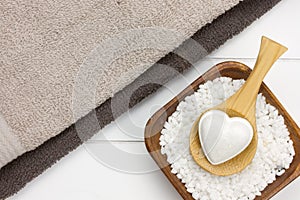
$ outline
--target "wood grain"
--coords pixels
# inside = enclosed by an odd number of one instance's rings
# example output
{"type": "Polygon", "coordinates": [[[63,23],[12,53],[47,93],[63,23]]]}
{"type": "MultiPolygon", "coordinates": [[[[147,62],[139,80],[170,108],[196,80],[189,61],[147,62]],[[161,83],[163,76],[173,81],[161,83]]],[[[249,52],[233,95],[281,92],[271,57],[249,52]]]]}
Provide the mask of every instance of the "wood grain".
{"type": "Polygon", "coordinates": [[[192,127],[190,137],[190,151],[192,156],[197,164],[207,171],[216,175],[223,176],[231,175],[239,172],[246,168],[252,161],[256,153],[258,140],[256,124],[256,118],[255,114],[256,110],[256,101],[259,90],[264,78],[273,65],[283,53],[287,52],[287,48],[276,42],[268,38],[263,36],[261,42],[260,49],[254,69],[245,83],[235,94],[222,103],[208,110],[220,110],[226,113],[231,117],[240,117],[248,120],[253,129],[253,138],[247,148],[235,157],[219,165],[214,165],[210,163],[204,154],[200,144],[198,133],[198,126],[200,118],[205,112],[196,120],[192,127]]]}
{"type": "MultiPolygon", "coordinates": [[[[196,91],[199,85],[204,83],[208,80],[212,80],[218,77],[223,76],[230,77],[234,79],[247,79],[251,72],[251,69],[242,63],[234,62],[224,62],[215,66],[200,77],[153,115],[148,122],[145,129],[145,141],[148,151],[171,183],[181,195],[185,199],[193,199],[190,193],[187,192],[185,187],[175,175],[171,173],[171,167],[167,161],[166,156],[161,154],[159,140],[163,126],[169,116],[175,111],[177,106],[185,97],[190,95],[196,91]]],[[[296,154],[290,167],[283,175],[279,177],[271,184],[266,187],[261,196],[256,197],[256,200],[266,199],[270,198],[300,175],[300,131],[297,125],[278,100],[266,85],[263,83],[260,88],[260,92],[266,97],[267,102],[274,106],[278,109],[280,115],[284,117],[286,125],[290,133],[290,136],[293,142],[296,154]]]]}

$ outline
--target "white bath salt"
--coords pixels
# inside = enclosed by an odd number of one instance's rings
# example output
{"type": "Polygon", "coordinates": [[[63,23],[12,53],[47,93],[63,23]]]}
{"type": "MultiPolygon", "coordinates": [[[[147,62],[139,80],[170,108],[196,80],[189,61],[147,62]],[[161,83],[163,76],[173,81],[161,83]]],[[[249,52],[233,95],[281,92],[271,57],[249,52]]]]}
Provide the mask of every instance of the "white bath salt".
{"type": "Polygon", "coordinates": [[[266,103],[265,97],[259,94],[257,99],[256,110],[258,141],[257,152],[252,162],[240,173],[224,177],[213,175],[200,168],[194,161],[189,151],[189,136],[192,125],[198,116],[209,108],[213,107],[219,104],[235,93],[243,84],[245,80],[232,80],[231,78],[221,77],[199,86],[198,90],[190,96],[186,97],[184,101],[180,102],[175,112],[170,116],[165,124],[160,140],[161,150],[162,154],[166,154],[168,161],[171,165],[172,173],[177,175],[186,188],[192,195],[194,199],[219,200],[250,200],[260,195],[265,188],[276,179],[276,176],[280,176],[285,173],[285,170],[289,168],[295,154],[292,142],[282,116],[278,115],[278,110],[273,106],[266,103]]]}

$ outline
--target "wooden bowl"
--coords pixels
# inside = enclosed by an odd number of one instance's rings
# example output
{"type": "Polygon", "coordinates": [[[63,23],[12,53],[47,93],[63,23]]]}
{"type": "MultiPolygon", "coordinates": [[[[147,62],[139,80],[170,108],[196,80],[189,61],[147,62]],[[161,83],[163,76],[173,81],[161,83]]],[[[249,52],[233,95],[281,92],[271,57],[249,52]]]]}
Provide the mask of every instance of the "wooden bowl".
{"type": "MultiPolygon", "coordinates": [[[[148,150],[152,157],[172,184],[184,199],[193,199],[192,195],[188,193],[183,183],[175,175],[171,173],[171,169],[170,165],[167,161],[166,156],[161,154],[161,148],[159,143],[159,139],[161,135],[161,131],[167,119],[176,109],[180,101],[184,100],[185,97],[191,95],[197,90],[199,85],[204,83],[208,80],[212,80],[218,77],[223,76],[230,77],[234,79],[247,79],[252,70],[249,67],[241,63],[235,62],[225,62],[216,65],[196,80],[179,94],[154,114],[147,123],[145,130],[145,142],[148,150]]],[[[257,200],[263,199],[264,200],[270,198],[282,189],[300,175],[300,129],[285,109],[267,86],[263,83],[259,91],[266,97],[266,101],[278,109],[280,115],[284,116],[285,123],[290,133],[290,138],[292,139],[296,155],[295,156],[290,166],[283,175],[279,177],[271,184],[266,187],[262,193],[262,195],[255,198],[257,200]]]]}

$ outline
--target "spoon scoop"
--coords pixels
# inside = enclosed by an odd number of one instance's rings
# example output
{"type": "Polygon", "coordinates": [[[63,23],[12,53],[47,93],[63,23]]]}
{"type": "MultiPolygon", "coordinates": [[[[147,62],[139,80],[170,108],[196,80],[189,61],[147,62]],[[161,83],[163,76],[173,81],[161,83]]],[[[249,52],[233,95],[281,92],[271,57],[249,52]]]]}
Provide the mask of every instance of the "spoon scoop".
{"type": "MultiPolygon", "coordinates": [[[[283,53],[287,51],[287,48],[268,38],[263,36],[261,40],[260,50],[253,70],[244,85],[233,95],[224,102],[206,111],[201,115],[197,119],[192,126],[190,134],[190,151],[193,158],[197,164],[205,170],[215,175],[224,176],[235,174],[243,170],[246,166],[250,164],[255,155],[257,147],[257,142],[256,118],[255,114],[256,108],[256,100],[260,87],[264,78],[274,63],[283,53]],[[221,138],[216,134],[215,140],[211,132],[203,133],[198,131],[204,131],[208,129],[203,122],[203,116],[205,117],[211,113],[209,112],[224,112],[228,117],[227,121],[235,121],[235,119],[245,119],[245,126],[251,125],[252,129],[238,129],[243,131],[238,133],[247,135],[244,137],[239,137],[235,132],[235,137],[220,142],[221,138]],[[227,142],[235,151],[228,151],[227,147],[221,145],[227,142]],[[205,141],[200,137],[210,136],[210,140],[205,141]],[[213,148],[218,148],[218,151],[212,151],[213,148]],[[216,158],[222,158],[223,155],[223,159],[216,160],[216,158]],[[215,161],[211,159],[215,157],[215,161]],[[239,148],[235,146],[240,146],[239,148]]],[[[227,132],[233,132],[234,128],[229,128],[227,132]]],[[[215,124],[212,129],[216,129],[217,126],[215,124]]],[[[219,134],[224,136],[225,133],[219,134]]]]}

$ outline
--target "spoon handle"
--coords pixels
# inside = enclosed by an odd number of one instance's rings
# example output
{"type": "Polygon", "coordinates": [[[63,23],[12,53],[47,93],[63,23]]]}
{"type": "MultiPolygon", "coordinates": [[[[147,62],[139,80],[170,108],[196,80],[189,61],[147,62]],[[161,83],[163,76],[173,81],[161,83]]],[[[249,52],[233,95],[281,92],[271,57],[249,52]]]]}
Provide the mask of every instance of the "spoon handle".
{"type": "Polygon", "coordinates": [[[261,44],[259,53],[253,70],[246,82],[242,87],[233,97],[234,104],[233,105],[241,114],[245,115],[249,114],[250,109],[255,109],[256,98],[260,88],[262,82],[264,78],[272,66],[275,62],[283,53],[287,51],[287,48],[276,42],[264,36],[263,36],[261,40],[261,44]]]}

